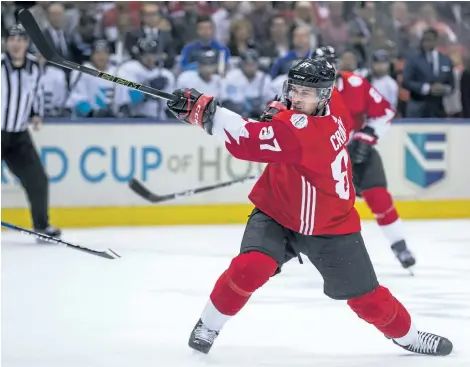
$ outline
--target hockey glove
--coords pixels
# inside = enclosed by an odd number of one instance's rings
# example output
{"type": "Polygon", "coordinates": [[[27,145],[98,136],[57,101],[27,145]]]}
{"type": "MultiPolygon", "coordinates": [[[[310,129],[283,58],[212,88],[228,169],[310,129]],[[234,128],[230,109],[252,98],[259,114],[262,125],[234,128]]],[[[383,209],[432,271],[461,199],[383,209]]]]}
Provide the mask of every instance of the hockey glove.
{"type": "Polygon", "coordinates": [[[282,111],[287,110],[287,107],[282,103],[279,100],[276,95],[276,99],[269,103],[267,107],[260,117],[260,121],[265,122],[270,122],[274,116],[278,113],[282,111]]]}
{"type": "Polygon", "coordinates": [[[353,164],[361,164],[367,161],[373,147],[377,141],[377,137],[375,134],[374,129],[368,126],[366,126],[354,134],[351,142],[348,148],[350,157],[353,164]]]}
{"type": "Polygon", "coordinates": [[[213,118],[215,114],[217,106],[216,100],[212,97],[207,95],[204,95],[195,89],[177,89],[172,93],[180,99],[173,101],[168,101],[167,104],[169,110],[180,120],[190,124],[196,125],[204,129],[208,134],[212,135],[213,118]]]}

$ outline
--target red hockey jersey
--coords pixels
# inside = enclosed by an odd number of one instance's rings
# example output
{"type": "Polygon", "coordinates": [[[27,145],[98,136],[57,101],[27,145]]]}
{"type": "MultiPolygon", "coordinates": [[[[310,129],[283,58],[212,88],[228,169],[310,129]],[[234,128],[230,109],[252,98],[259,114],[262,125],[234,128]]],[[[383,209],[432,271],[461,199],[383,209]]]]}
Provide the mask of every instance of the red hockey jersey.
{"type": "Polygon", "coordinates": [[[291,110],[278,113],[271,122],[260,122],[246,119],[224,108],[218,108],[214,118],[213,134],[225,140],[226,147],[234,157],[245,160],[269,163],[250,193],[249,198],[253,204],[285,227],[306,235],[333,234],[346,234],[360,231],[360,219],[354,207],[355,195],[352,179],[352,172],[346,145],[349,135],[349,115],[339,100],[335,102],[324,117],[313,117],[291,110]]]}
{"type": "Polygon", "coordinates": [[[336,86],[354,121],[353,131],[358,131],[365,123],[373,128],[378,138],[382,137],[390,125],[392,119],[395,115],[395,112],[390,104],[364,77],[348,72],[340,72],[340,78],[337,79],[336,86]]]}

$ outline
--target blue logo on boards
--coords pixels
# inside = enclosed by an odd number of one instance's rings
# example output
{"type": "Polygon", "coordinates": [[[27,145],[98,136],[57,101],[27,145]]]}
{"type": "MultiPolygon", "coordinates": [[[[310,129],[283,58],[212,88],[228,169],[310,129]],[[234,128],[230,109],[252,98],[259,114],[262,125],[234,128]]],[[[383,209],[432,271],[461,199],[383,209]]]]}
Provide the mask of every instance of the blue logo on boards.
{"type": "Polygon", "coordinates": [[[423,188],[427,188],[443,179],[446,174],[446,150],[447,146],[446,141],[446,135],[443,133],[408,133],[405,144],[405,175],[408,180],[423,188]]]}

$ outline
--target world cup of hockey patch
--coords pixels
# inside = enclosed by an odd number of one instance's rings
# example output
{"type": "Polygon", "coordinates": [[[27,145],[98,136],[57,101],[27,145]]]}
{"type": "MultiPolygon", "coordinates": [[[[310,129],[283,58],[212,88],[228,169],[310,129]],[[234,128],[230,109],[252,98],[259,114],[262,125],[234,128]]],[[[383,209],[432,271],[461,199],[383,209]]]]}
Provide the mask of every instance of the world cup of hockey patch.
{"type": "Polygon", "coordinates": [[[308,124],[308,119],[306,115],[304,114],[293,114],[290,119],[290,120],[294,127],[298,128],[296,129],[301,129],[306,127],[308,124]]]}

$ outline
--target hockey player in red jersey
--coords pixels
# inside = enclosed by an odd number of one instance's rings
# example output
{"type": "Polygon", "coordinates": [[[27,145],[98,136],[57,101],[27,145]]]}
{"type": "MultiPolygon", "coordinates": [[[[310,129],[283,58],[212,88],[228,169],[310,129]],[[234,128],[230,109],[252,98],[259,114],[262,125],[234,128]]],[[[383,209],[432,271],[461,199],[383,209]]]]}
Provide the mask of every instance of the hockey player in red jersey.
{"type": "MultiPolygon", "coordinates": [[[[379,226],[388,240],[393,252],[404,268],[408,268],[415,265],[416,261],[406,244],[403,224],[395,207],[392,197],[387,188],[387,181],[382,161],[378,152],[374,147],[380,138],[384,136],[389,127],[395,112],[388,101],[382,97],[378,91],[363,77],[352,72],[356,69],[355,55],[350,51],[345,51],[338,65],[336,87],[354,120],[352,140],[348,145],[348,149],[353,167],[353,182],[358,196],[362,197],[373,213],[379,226]]],[[[336,64],[336,55],[333,47],[327,46],[316,50],[316,57],[324,57],[331,63],[336,64]]]]}
{"type": "Polygon", "coordinates": [[[230,153],[236,158],[268,164],[249,196],[255,207],[248,220],[241,244],[240,251],[216,282],[207,304],[190,336],[189,347],[204,353],[208,353],[224,324],[241,310],[254,292],[280,271],[282,265],[297,256],[301,262],[300,253],[304,254],[320,272],[324,280],[324,293],[333,299],[345,301],[358,317],[371,324],[387,337],[408,351],[431,355],[449,355],[453,344],[446,338],[416,329],[407,310],[387,289],[379,284],[361,235],[359,216],[354,208],[355,192],[351,184],[352,170],[346,147],[349,131],[348,115],[341,103],[333,103],[334,109],[329,107],[335,79],[335,68],[324,59],[305,59],[289,71],[283,94],[286,106],[279,103],[272,105],[259,121],[248,120],[224,108],[218,107],[216,100],[193,89],[177,90],[173,93],[180,99],[168,102],[169,109],[182,121],[199,126],[208,133],[221,139],[230,153]]]}

